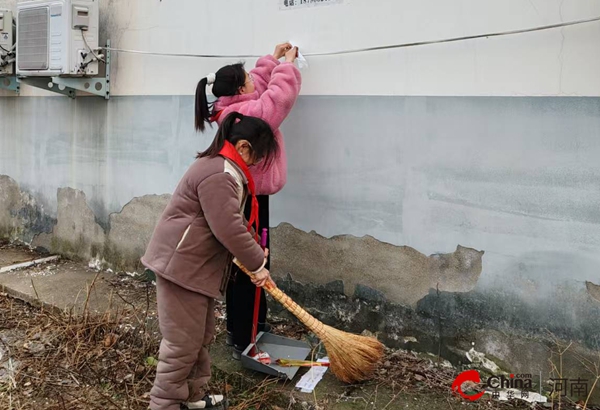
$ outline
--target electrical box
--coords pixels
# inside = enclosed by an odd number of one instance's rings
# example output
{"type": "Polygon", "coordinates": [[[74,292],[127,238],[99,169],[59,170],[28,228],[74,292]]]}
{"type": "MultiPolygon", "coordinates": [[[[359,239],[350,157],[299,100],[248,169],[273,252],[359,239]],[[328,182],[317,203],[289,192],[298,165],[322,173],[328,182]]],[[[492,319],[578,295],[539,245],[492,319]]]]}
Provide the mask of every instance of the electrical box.
{"type": "Polygon", "coordinates": [[[50,77],[60,76],[64,77],[93,76],[98,74],[98,58],[103,59],[98,47],[99,41],[99,0],[20,0],[17,4],[17,47],[16,72],[18,76],[29,77],[35,76],[50,77]]]}
{"type": "Polygon", "coordinates": [[[4,33],[4,22],[10,18],[10,24],[7,25],[12,28],[12,13],[9,12],[11,11],[0,9],[0,33],[4,33]]]}
{"type": "Polygon", "coordinates": [[[89,26],[89,8],[81,6],[73,5],[72,10],[72,29],[79,29],[88,30],[89,26]]]}
{"type": "Polygon", "coordinates": [[[14,63],[16,54],[15,45],[15,39],[14,35],[15,33],[13,21],[13,13],[9,10],[0,9],[0,76],[2,76],[14,74],[14,63]]]}

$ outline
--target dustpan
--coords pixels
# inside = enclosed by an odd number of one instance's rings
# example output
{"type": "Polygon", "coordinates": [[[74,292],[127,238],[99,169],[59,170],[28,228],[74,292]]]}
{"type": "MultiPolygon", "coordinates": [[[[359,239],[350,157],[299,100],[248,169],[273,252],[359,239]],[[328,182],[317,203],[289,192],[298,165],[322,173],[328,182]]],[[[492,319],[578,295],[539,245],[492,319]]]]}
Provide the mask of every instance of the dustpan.
{"type": "Polygon", "coordinates": [[[243,367],[273,376],[281,379],[292,380],[301,367],[283,367],[276,364],[277,359],[298,360],[304,360],[311,354],[311,348],[308,343],[298,340],[276,335],[270,333],[260,332],[256,337],[256,346],[260,352],[268,353],[271,359],[271,364],[264,364],[253,358],[251,355],[254,345],[250,344],[242,353],[241,358],[241,363],[243,367]]]}

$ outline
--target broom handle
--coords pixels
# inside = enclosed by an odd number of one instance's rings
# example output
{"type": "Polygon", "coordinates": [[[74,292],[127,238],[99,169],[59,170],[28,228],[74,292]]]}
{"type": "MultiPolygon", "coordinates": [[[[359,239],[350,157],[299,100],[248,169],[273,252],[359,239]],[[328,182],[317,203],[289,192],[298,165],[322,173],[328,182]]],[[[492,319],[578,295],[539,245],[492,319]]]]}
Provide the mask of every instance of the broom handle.
{"type": "MultiPolygon", "coordinates": [[[[271,279],[265,284],[264,289],[276,300],[299,319],[302,323],[312,331],[322,340],[328,340],[328,335],[325,329],[325,325],[307,312],[282,291],[277,286],[271,279]]],[[[235,258],[234,259],[234,263],[246,274],[252,278],[254,275],[235,258]]]]}
{"type": "MultiPolygon", "coordinates": [[[[256,338],[258,331],[258,319],[260,306],[261,292],[261,288],[257,286],[255,292],[253,317],[252,328],[251,343],[253,344],[252,353],[251,355],[254,356],[256,348],[256,338]]],[[[260,244],[264,251],[266,247],[267,241],[267,228],[263,228],[261,238],[260,244]]]]}
{"type": "Polygon", "coordinates": [[[261,293],[261,288],[256,286],[255,295],[254,309],[253,316],[252,331],[251,340],[252,348],[249,353],[251,357],[255,356],[258,353],[256,343],[256,338],[258,330],[258,318],[259,308],[261,293]]]}
{"type": "Polygon", "coordinates": [[[261,294],[261,289],[260,287],[256,287],[255,294],[255,298],[253,316],[252,330],[252,334],[251,343],[254,344],[256,343],[256,338],[258,331],[258,322],[259,310],[261,294]]]}

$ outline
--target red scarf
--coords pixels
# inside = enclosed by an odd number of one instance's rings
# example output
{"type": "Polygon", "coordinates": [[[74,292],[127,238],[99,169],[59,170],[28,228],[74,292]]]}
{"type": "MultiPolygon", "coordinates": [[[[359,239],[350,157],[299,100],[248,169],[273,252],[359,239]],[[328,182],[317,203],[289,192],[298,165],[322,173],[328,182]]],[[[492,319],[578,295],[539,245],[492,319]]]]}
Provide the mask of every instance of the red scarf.
{"type": "Polygon", "coordinates": [[[222,110],[215,113],[208,119],[212,122],[218,121],[219,118],[223,112],[223,110],[222,110]]]}
{"type": "Polygon", "coordinates": [[[248,181],[248,187],[252,198],[250,219],[248,225],[248,231],[250,231],[254,223],[255,225],[255,238],[258,243],[259,237],[258,232],[259,232],[258,209],[258,203],[255,192],[255,186],[254,181],[248,167],[234,146],[234,145],[227,141],[225,143],[219,154],[220,155],[234,162],[244,173],[248,181]]]}

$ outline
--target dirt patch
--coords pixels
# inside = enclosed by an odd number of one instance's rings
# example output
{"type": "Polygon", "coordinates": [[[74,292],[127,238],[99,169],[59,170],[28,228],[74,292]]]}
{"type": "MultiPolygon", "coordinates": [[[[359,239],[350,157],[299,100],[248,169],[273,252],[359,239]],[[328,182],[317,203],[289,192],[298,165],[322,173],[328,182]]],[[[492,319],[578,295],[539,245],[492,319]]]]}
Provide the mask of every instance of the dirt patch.
{"type": "Polygon", "coordinates": [[[0,267],[26,262],[41,258],[47,256],[41,253],[31,249],[25,246],[4,242],[5,243],[0,242],[0,267]]]}
{"type": "Polygon", "coordinates": [[[0,337],[4,351],[1,365],[3,370],[0,398],[0,407],[22,409],[32,408],[57,409],[95,409],[146,408],[146,394],[151,386],[154,368],[147,358],[155,356],[158,346],[158,340],[153,329],[146,328],[142,322],[135,323],[130,317],[131,311],[119,310],[101,315],[86,314],[80,316],[46,311],[32,307],[18,300],[5,296],[0,296],[0,337]]]}
{"type": "MultiPolygon", "coordinates": [[[[67,313],[55,313],[36,308],[6,295],[0,295],[0,408],[61,410],[105,409],[147,409],[149,393],[155,374],[156,359],[160,338],[156,325],[156,321],[132,303],[132,308],[99,315],[87,313],[78,317],[67,313]]],[[[277,380],[265,380],[258,384],[240,374],[229,374],[213,368],[213,389],[229,393],[232,397],[230,410],[257,408],[268,410],[282,406],[292,409],[303,409],[290,403],[277,380]]],[[[123,298],[133,295],[123,290],[123,298]]],[[[138,290],[135,286],[129,289],[134,292],[138,290]]]]}

